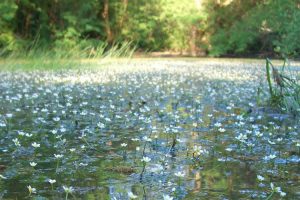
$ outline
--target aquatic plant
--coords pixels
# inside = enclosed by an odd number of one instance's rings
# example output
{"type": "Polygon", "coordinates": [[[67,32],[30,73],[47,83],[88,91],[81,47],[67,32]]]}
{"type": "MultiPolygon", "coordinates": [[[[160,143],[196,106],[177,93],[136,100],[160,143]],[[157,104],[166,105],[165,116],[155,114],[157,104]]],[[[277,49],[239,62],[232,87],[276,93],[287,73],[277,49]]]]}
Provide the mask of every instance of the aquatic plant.
{"type": "Polygon", "coordinates": [[[299,184],[296,179],[299,160],[299,121],[289,116],[276,115],[265,110],[260,110],[250,113],[249,109],[255,110],[257,106],[255,99],[257,86],[262,87],[261,102],[268,100],[268,83],[260,81],[265,71],[256,64],[251,66],[232,63],[220,65],[195,61],[160,61],[150,63],[145,61],[122,64],[111,64],[108,68],[54,71],[0,72],[0,168],[0,199],[22,199],[29,194],[28,185],[35,186],[37,194],[31,193],[32,198],[71,199],[72,192],[77,199],[126,199],[130,198],[167,199],[195,199],[208,198],[212,199],[225,198],[229,199],[244,198],[266,199],[272,192],[270,182],[281,188],[282,197],[277,189],[271,198],[297,199],[297,191],[299,184]],[[66,190],[61,186],[71,186],[74,191],[66,190]]]}
{"type": "Polygon", "coordinates": [[[268,86],[269,87],[270,101],[271,105],[276,107],[283,108],[290,113],[294,115],[299,115],[300,111],[300,80],[295,73],[296,72],[292,73],[289,69],[290,74],[286,73],[289,67],[287,65],[288,61],[285,58],[284,63],[280,69],[276,68],[268,58],[266,60],[266,71],[268,86]],[[271,71],[272,73],[272,78],[271,77],[271,71]],[[273,84],[272,80],[273,77],[273,84]]]}

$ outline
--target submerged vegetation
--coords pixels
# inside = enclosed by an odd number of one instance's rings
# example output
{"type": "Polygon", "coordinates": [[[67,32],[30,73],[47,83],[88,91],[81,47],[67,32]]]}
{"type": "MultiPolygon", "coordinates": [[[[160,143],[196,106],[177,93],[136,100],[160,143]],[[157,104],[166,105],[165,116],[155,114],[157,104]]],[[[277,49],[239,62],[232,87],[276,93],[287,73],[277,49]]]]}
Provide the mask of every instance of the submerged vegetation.
{"type": "Polygon", "coordinates": [[[123,63],[115,63],[101,69],[79,69],[56,71],[0,72],[0,109],[0,199],[7,199],[146,199],[242,199],[299,199],[299,169],[300,155],[299,120],[282,114],[265,111],[247,113],[249,109],[256,109],[256,88],[263,88],[260,97],[263,102],[268,99],[268,85],[265,79],[265,71],[261,62],[253,65],[239,62],[201,61],[140,60],[123,63]]]}

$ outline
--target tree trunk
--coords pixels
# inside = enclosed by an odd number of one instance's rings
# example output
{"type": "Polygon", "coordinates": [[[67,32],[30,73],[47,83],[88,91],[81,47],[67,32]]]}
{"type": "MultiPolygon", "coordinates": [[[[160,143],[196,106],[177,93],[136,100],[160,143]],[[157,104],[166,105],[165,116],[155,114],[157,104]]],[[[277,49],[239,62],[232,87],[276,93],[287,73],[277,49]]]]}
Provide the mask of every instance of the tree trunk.
{"type": "Polygon", "coordinates": [[[109,16],[109,0],[104,0],[104,8],[102,14],[102,16],[104,20],[105,25],[105,29],[107,37],[107,41],[108,43],[112,43],[113,41],[113,36],[110,25],[109,16]]]}
{"type": "Polygon", "coordinates": [[[128,4],[128,0],[123,0],[123,11],[122,16],[120,22],[120,29],[122,29],[125,21],[126,21],[127,17],[127,12],[128,4]]]}
{"type": "Polygon", "coordinates": [[[190,39],[189,43],[191,56],[193,56],[193,57],[197,56],[197,48],[196,44],[197,38],[197,28],[194,24],[191,28],[191,32],[190,39]]]}

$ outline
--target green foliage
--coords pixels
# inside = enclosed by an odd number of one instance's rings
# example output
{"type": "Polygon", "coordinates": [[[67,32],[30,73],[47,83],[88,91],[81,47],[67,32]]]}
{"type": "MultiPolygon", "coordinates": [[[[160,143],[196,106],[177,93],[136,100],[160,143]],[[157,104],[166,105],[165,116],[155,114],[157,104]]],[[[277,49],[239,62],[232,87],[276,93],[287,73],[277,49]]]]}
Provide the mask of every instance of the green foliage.
{"type": "Polygon", "coordinates": [[[287,65],[286,67],[287,60],[286,59],[281,69],[277,69],[272,63],[269,59],[266,59],[266,70],[268,86],[269,86],[270,100],[271,105],[274,106],[283,108],[287,111],[295,115],[299,114],[300,106],[300,80],[290,68],[289,74],[285,71],[289,70],[287,65]],[[271,77],[271,71],[272,73],[272,79],[271,77]],[[272,80],[273,77],[273,81],[270,80],[272,80]]]}
{"type": "Polygon", "coordinates": [[[205,14],[202,12],[201,8],[196,5],[189,0],[183,0],[179,3],[175,0],[162,0],[162,8],[163,10],[160,17],[161,20],[164,21],[165,26],[164,29],[167,32],[169,48],[179,51],[185,49],[189,49],[189,42],[191,37],[190,33],[194,25],[197,30],[203,29],[203,22],[205,18],[205,14]]]}
{"type": "MultiPolygon", "coordinates": [[[[210,53],[217,56],[225,54],[232,54],[263,53],[267,52],[272,53],[276,47],[281,50],[282,53],[289,55],[299,55],[299,49],[300,45],[298,36],[300,32],[299,19],[300,14],[299,3],[295,0],[274,0],[252,1],[246,1],[236,0],[228,4],[216,3],[216,1],[206,1],[206,12],[211,13],[208,18],[207,22],[209,28],[207,33],[211,42],[210,53]]],[[[224,3],[229,1],[220,1],[224,3]]]]}
{"type": "Polygon", "coordinates": [[[219,56],[231,54],[238,55],[257,54],[299,56],[300,50],[300,4],[298,0],[253,0],[249,1],[237,0],[148,0],[45,0],[20,0],[16,1],[8,0],[1,0],[0,5],[0,56],[6,56],[10,54],[22,54],[22,51],[38,47],[59,53],[87,49],[94,49],[106,43],[105,51],[119,43],[131,41],[140,50],[160,51],[169,50],[194,53],[199,51],[206,52],[214,56],[219,56]]]}
{"type": "Polygon", "coordinates": [[[15,37],[12,31],[11,23],[12,23],[14,17],[15,11],[16,13],[17,8],[16,4],[12,1],[8,0],[3,0],[0,4],[0,51],[0,55],[6,54],[11,52],[17,49],[18,47],[15,43],[16,38],[15,37]]]}

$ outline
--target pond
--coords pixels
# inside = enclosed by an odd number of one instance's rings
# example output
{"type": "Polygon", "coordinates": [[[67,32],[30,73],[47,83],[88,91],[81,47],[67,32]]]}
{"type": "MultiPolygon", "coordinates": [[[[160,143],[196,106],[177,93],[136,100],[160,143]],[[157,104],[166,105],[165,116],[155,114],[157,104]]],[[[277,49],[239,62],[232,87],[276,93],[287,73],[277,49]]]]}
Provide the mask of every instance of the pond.
{"type": "Polygon", "coordinates": [[[97,69],[78,69],[54,71],[0,72],[0,199],[112,199],[116,200],[139,199],[300,199],[300,153],[299,120],[280,112],[275,112],[262,107],[268,97],[263,62],[209,62],[170,60],[144,60],[130,63],[115,64],[97,69]],[[261,88],[262,92],[258,95],[257,88],[261,88]]]}

